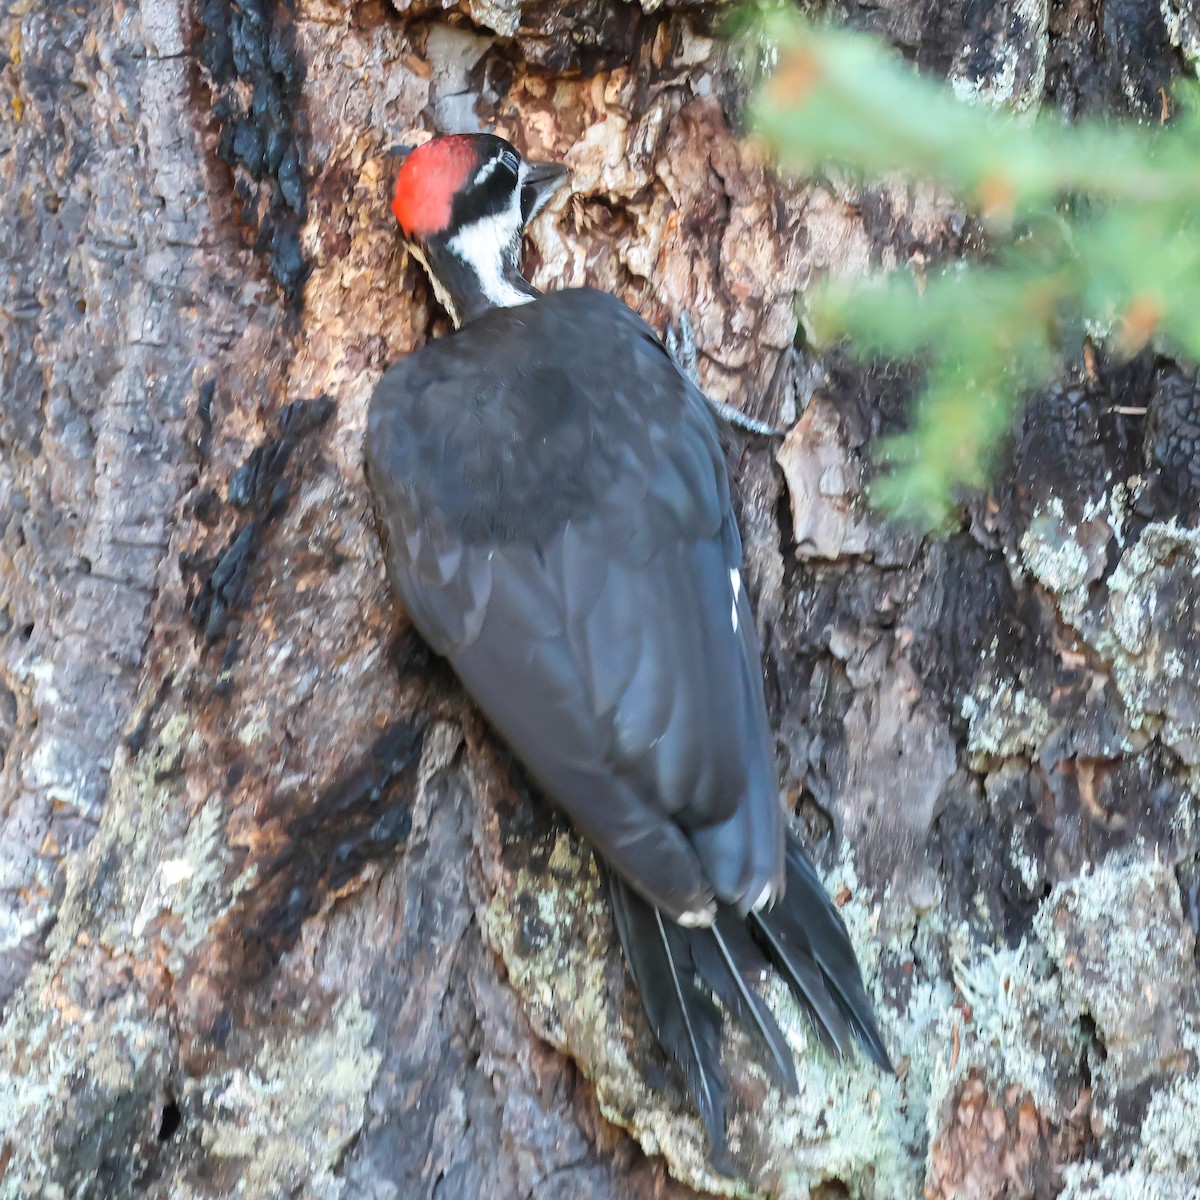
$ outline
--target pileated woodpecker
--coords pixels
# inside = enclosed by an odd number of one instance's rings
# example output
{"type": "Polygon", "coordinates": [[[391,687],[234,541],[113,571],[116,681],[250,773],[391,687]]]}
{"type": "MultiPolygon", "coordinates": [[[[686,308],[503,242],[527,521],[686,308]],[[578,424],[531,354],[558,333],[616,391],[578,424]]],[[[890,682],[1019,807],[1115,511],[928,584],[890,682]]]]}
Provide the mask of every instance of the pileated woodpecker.
{"type": "Polygon", "coordinates": [[[719,1053],[722,1018],[713,996],[759,1040],[782,1087],[796,1087],[795,1067],[786,1040],[755,987],[771,965],[782,974],[828,1050],[840,1058],[855,1040],[881,1069],[891,1067],[846,929],[782,811],[753,617],[741,575],[742,550],[713,412],[646,323],[612,295],[585,287],[541,295],[521,276],[519,257],[523,228],[566,178],[563,167],[527,162],[499,136],[453,135],[436,138],[410,153],[399,170],[392,208],[412,252],[422,263],[458,332],[421,347],[385,373],[370,404],[366,462],[392,587],[426,641],[450,663],[485,715],[539,784],[591,842],[606,869],[618,934],[652,1029],[681,1070],[718,1162],[725,1160],[724,1083],[719,1053]]]}

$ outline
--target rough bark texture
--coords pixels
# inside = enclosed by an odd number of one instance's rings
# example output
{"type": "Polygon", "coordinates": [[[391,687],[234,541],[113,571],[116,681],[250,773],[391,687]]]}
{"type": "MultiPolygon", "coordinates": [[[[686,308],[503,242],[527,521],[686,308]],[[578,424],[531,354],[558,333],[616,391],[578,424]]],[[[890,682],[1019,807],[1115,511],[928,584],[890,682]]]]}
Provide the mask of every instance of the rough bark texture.
{"type": "MultiPolygon", "coordinates": [[[[1200,384],[1187,366],[1149,357],[1121,366],[1092,350],[1021,417],[1002,477],[947,540],[919,542],[880,523],[860,500],[877,438],[901,425],[916,377],[906,367],[812,356],[797,338],[796,300],[816,277],[973,253],[973,226],[932,191],[780,182],[735,134],[751,63],[735,63],[711,29],[713,9],[687,3],[262,0],[39,5],[14,0],[0,20],[0,1197],[681,1197],[735,1187],[707,1170],[700,1128],[641,1022],[588,854],[542,804],[389,603],[361,480],[360,441],[366,400],[383,366],[446,326],[386,214],[389,144],[422,130],[498,126],[532,154],[568,162],[576,191],[537,221],[531,253],[540,285],[594,284],[618,292],[657,326],[690,314],[710,394],[791,430],[782,444],[743,446],[734,463],[785,784],[855,935],[900,1071],[896,1080],[826,1062],[778,987],[771,998],[801,1057],[799,1097],[778,1096],[739,1037],[728,1042],[734,1148],[746,1195],[888,1197],[1190,1197],[1200,1165],[1200,1081],[1196,1078],[1200,619],[1200,384]]],[[[1158,116],[1163,88],[1200,49],[1196,19],[1179,3],[903,0],[838,10],[982,102],[1158,116]]]]}

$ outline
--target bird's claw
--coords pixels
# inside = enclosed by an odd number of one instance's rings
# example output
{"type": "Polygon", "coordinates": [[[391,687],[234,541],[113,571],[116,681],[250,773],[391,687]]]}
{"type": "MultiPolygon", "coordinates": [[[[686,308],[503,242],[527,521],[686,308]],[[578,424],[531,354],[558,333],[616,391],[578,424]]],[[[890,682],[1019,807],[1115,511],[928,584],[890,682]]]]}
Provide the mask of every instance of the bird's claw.
{"type": "Polygon", "coordinates": [[[698,368],[698,356],[693,327],[687,312],[680,312],[676,325],[667,324],[664,341],[667,350],[675,364],[701,392],[698,368]]]}
{"type": "Polygon", "coordinates": [[[757,436],[775,438],[784,436],[785,431],[748,415],[733,406],[713,400],[705,394],[700,384],[698,368],[698,354],[692,322],[686,312],[680,312],[676,325],[668,324],[665,331],[664,344],[670,356],[680,370],[702,394],[712,410],[722,421],[732,427],[757,436]]]}

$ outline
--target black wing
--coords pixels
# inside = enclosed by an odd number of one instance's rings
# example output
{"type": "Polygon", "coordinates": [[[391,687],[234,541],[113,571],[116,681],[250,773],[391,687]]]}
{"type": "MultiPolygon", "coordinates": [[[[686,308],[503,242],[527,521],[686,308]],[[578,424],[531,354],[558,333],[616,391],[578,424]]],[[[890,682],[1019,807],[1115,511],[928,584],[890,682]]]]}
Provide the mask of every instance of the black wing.
{"type": "Polygon", "coordinates": [[[600,292],[557,292],[522,308],[494,310],[454,335],[419,350],[385,376],[372,403],[367,449],[369,475],[388,543],[387,564],[392,583],[424,637],[449,660],[478,704],[528,769],[634,888],[675,918],[707,910],[714,895],[744,912],[780,887],[784,838],[756,636],[741,579],[741,547],[712,415],[645,325],[618,301],[600,292]]]}

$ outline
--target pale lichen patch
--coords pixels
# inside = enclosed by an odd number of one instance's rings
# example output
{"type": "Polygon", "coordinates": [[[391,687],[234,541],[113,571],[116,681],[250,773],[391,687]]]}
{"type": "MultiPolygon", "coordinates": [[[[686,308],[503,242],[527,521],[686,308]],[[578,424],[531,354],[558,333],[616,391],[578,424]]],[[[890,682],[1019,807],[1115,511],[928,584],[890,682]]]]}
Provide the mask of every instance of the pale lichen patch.
{"type": "Polygon", "coordinates": [[[1021,540],[1021,550],[1025,564],[1037,581],[1058,597],[1065,618],[1073,623],[1081,616],[1087,599],[1087,584],[1091,575],[1092,564],[1087,553],[1078,540],[1078,527],[1068,520],[1062,500],[1053,495],[1035,514],[1021,540]]]}
{"type": "Polygon", "coordinates": [[[1068,1166],[1064,1173],[1064,1187],[1059,1200],[1195,1200],[1197,1181],[1200,1177],[1200,1077],[1194,1073],[1175,1080],[1155,1093],[1146,1110],[1132,1163],[1125,1169],[1109,1172],[1096,1162],[1068,1166]]]}
{"type": "Polygon", "coordinates": [[[1110,858],[1077,879],[1059,884],[1039,909],[1034,922],[1035,931],[1055,962],[1065,1008],[1075,1018],[1090,1016],[1105,1047],[1104,1074],[1114,1087],[1127,1088],[1180,1066],[1187,1058],[1179,1018],[1194,1006],[1190,1000],[1197,983],[1192,930],[1182,914],[1178,886],[1171,868],[1143,850],[1141,855],[1126,853],[1110,858]]]}
{"type": "Polygon", "coordinates": [[[203,1128],[204,1145],[216,1158],[241,1159],[241,1187],[244,1195],[285,1195],[302,1188],[305,1196],[332,1198],[343,1194],[343,1184],[333,1175],[343,1155],[362,1125],[367,1098],[381,1062],[381,1053],[370,1046],[375,1020],[353,992],[336,1003],[326,1024],[311,1030],[284,1023],[264,1031],[264,1041],[251,1065],[233,1069],[205,1088],[204,1105],[213,1115],[203,1128]]]}
{"type": "Polygon", "coordinates": [[[964,698],[961,711],[963,717],[968,723],[968,750],[979,760],[990,758],[1006,758],[1024,754],[1034,755],[1051,728],[1050,712],[1042,701],[1017,684],[1002,683],[997,685],[989,678],[974,693],[964,698]]]}
{"type": "Polygon", "coordinates": [[[217,798],[211,798],[190,823],[180,856],[162,862],[151,879],[151,886],[133,923],[134,936],[142,936],[150,922],[161,912],[167,912],[175,919],[164,927],[162,936],[172,970],[182,971],[189,954],[207,938],[214,922],[226,911],[229,900],[220,886],[228,866],[228,855],[224,838],[225,807],[217,798]]]}

